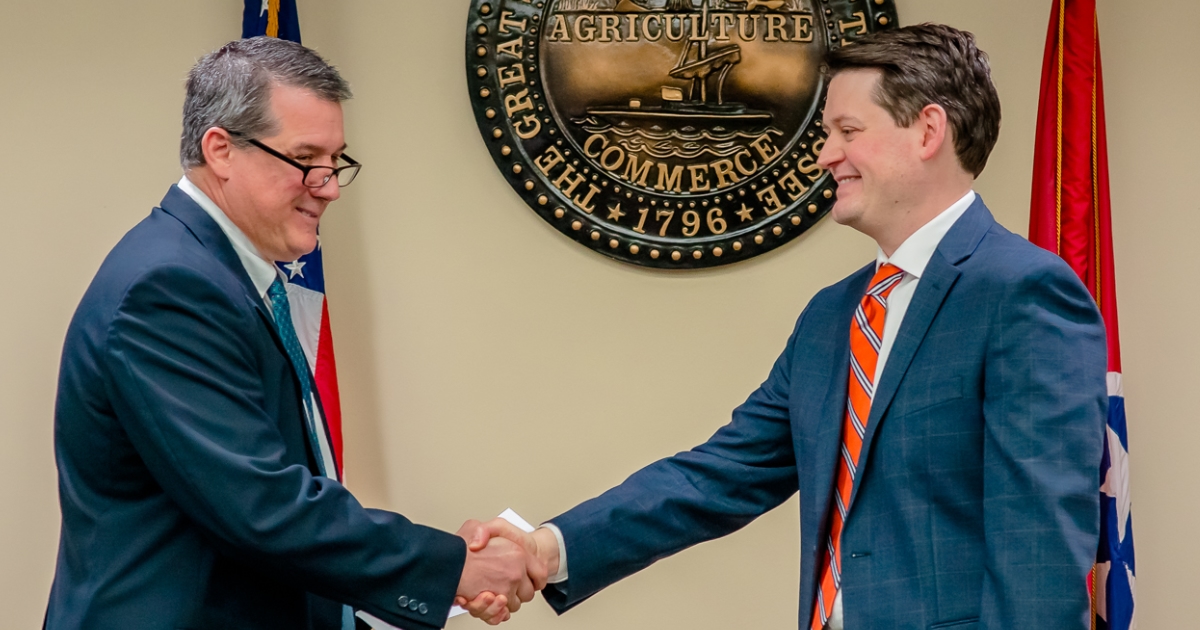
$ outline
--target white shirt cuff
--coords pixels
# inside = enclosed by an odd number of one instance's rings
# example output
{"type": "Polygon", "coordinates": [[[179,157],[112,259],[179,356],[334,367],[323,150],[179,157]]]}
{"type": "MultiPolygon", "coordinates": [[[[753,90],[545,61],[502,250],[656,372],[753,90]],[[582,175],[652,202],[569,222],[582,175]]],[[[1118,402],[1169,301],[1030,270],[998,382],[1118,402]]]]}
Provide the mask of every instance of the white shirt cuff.
{"type": "Polygon", "coordinates": [[[554,535],[558,545],[559,563],[557,572],[546,581],[551,584],[556,584],[564,582],[568,579],[568,574],[567,557],[563,535],[560,529],[552,523],[544,523],[540,527],[550,530],[554,535]]]}

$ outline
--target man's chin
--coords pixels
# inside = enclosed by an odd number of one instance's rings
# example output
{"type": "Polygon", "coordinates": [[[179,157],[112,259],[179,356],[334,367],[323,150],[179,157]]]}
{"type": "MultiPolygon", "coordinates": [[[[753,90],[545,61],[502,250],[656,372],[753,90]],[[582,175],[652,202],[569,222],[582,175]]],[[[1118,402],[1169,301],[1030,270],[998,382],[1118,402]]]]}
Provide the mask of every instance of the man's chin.
{"type": "Polygon", "coordinates": [[[845,201],[838,198],[830,212],[830,216],[837,224],[852,227],[854,223],[859,217],[858,213],[854,207],[850,205],[845,201]]]}
{"type": "Polygon", "coordinates": [[[280,262],[292,262],[316,250],[319,242],[315,238],[309,243],[298,243],[288,249],[291,255],[289,258],[280,260],[280,262]]]}

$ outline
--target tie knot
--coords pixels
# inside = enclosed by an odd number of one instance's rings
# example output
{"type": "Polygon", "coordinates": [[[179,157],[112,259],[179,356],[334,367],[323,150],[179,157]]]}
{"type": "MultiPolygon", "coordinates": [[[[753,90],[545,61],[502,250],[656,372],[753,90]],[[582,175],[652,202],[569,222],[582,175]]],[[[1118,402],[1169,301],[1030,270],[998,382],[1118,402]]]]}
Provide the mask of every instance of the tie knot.
{"type": "Polygon", "coordinates": [[[887,263],[879,267],[872,279],[867,294],[869,295],[879,297],[886,300],[891,291],[895,288],[903,277],[904,271],[894,265],[887,263]]]}
{"type": "Polygon", "coordinates": [[[274,302],[287,297],[287,292],[283,282],[277,275],[275,279],[269,287],[267,293],[268,297],[274,302]]]}

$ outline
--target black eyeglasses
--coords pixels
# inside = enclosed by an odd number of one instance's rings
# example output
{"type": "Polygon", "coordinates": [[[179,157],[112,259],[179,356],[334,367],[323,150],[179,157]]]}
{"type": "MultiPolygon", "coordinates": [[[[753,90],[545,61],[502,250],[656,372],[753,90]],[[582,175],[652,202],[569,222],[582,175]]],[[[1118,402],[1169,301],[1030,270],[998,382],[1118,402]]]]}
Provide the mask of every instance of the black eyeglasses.
{"type": "Polygon", "coordinates": [[[243,134],[238,132],[227,130],[230,134],[244,139],[256,147],[290,165],[300,170],[303,174],[303,184],[307,187],[314,189],[322,188],[332,179],[336,177],[339,187],[345,187],[352,183],[361,169],[362,165],[344,153],[339,158],[348,164],[340,167],[318,166],[308,166],[300,163],[275,150],[255,139],[247,137],[243,134]]]}

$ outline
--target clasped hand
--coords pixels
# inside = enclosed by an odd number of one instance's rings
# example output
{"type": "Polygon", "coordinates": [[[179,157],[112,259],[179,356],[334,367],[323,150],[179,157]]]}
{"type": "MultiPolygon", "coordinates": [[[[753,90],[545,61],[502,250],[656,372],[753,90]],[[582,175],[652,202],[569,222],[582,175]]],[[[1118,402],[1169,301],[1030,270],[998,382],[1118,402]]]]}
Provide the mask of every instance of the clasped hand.
{"type": "Polygon", "coordinates": [[[549,575],[558,572],[558,547],[554,534],[543,528],[531,533],[524,532],[505,520],[498,518],[485,523],[469,519],[457,533],[467,542],[468,550],[455,601],[456,605],[462,606],[473,616],[495,626],[505,621],[526,602],[532,600],[536,592],[545,588],[549,575]]]}

